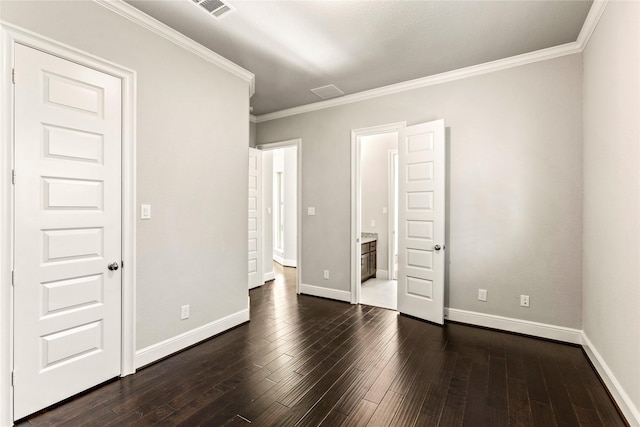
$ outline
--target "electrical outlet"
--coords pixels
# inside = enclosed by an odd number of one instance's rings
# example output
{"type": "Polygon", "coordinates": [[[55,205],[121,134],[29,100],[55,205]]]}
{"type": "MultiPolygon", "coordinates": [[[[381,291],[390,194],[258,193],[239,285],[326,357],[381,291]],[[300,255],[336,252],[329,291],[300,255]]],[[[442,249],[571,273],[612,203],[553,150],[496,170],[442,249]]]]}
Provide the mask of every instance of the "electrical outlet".
{"type": "Polygon", "coordinates": [[[314,216],[315,214],[315,207],[308,207],[307,211],[307,215],[310,216],[314,216]]]}
{"type": "Polygon", "coordinates": [[[377,227],[376,226],[376,222],[373,218],[370,223],[370,226],[373,228],[377,227]]]}
{"type": "Polygon", "coordinates": [[[382,213],[385,215],[388,214],[388,209],[387,207],[383,207],[382,209],[382,213]]]}
{"type": "Polygon", "coordinates": [[[330,278],[329,270],[324,270],[323,273],[323,277],[326,281],[327,280],[330,278]]]}
{"type": "Polygon", "coordinates": [[[521,295],[520,298],[520,305],[523,307],[528,307],[530,306],[530,302],[529,297],[528,295],[521,295]]]}
{"type": "Polygon", "coordinates": [[[478,289],[478,300],[487,302],[487,290],[483,289],[478,289]]]}
{"type": "Polygon", "coordinates": [[[190,312],[190,306],[188,305],[185,305],[181,306],[181,320],[184,320],[189,318],[190,312]]]}

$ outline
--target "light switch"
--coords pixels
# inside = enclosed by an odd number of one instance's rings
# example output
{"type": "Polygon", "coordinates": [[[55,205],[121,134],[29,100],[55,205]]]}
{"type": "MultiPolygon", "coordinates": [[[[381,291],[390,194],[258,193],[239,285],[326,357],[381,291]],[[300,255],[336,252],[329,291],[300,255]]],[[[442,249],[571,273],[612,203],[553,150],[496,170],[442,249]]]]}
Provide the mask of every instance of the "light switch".
{"type": "Polygon", "coordinates": [[[370,223],[371,228],[372,227],[375,227],[376,226],[376,222],[373,218],[370,223]]]}
{"type": "Polygon", "coordinates": [[[314,216],[315,214],[315,207],[308,207],[308,216],[314,216]]]}
{"type": "Polygon", "coordinates": [[[271,207],[267,207],[267,211],[268,215],[271,215],[272,213],[272,209],[271,207]]]}
{"type": "Polygon", "coordinates": [[[151,219],[151,206],[149,205],[143,204],[142,206],[141,204],[140,214],[140,218],[144,220],[147,219],[145,220],[151,219]]]}
{"type": "Polygon", "coordinates": [[[387,207],[383,207],[382,209],[382,213],[386,215],[387,213],[388,215],[388,209],[387,207]]]}

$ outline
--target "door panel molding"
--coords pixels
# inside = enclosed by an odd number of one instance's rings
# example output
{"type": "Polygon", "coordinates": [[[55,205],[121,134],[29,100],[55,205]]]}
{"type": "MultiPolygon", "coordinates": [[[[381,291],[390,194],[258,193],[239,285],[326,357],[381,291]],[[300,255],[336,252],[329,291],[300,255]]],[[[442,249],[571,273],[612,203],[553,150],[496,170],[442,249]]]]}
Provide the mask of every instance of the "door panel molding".
{"type": "MultiPolygon", "coordinates": [[[[121,377],[135,372],[134,358],[135,354],[135,297],[136,201],[136,141],[135,136],[136,72],[37,34],[3,22],[0,31],[0,43],[2,59],[0,70],[0,84],[4,95],[0,102],[0,116],[2,123],[13,123],[13,92],[12,73],[15,44],[21,44],[114,76],[121,80],[122,89],[122,259],[124,266],[122,273],[122,326],[121,377]]],[[[0,133],[0,229],[0,425],[11,425],[13,421],[13,394],[11,384],[11,372],[13,368],[13,315],[12,311],[13,291],[11,284],[13,260],[13,188],[12,184],[13,152],[13,126],[3,126],[0,133]]]]}

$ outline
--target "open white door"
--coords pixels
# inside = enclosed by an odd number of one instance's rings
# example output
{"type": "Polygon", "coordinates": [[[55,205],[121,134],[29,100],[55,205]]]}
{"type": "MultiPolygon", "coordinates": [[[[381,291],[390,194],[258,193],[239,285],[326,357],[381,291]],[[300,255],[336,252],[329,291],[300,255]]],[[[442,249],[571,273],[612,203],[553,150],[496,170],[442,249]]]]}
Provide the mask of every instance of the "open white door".
{"type": "Polygon", "coordinates": [[[262,217],[261,213],[262,195],[261,179],[262,167],[262,152],[254,148],[249,148],[249,164],[248,207],[248,287],[250,289],[263,285],[262,260],[262,217]]]}
{"type": "Polygon", "coordinates": [[[431,122],[407,127],[400,133],[398,155],[398,203],[398,312],[439,324],[444,323],[444,281],[445,201],[445,132],[443,119],[431,122]]]}
{"type": "Polygon", "coordinates": [[[121,79],[22,45],[17,44],[15,51],[15,209],[14,298],[14,419],[18,419],[116,376],[121,373],[121,187],[121,79]]]}

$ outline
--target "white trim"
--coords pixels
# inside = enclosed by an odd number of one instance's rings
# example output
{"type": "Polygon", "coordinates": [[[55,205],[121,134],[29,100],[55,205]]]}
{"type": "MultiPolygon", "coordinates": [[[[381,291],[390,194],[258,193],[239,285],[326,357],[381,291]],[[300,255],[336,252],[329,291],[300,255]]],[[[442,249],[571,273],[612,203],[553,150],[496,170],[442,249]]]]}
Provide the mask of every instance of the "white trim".
{"type": "Polygon", "coordinates": [[[594,367],[604,382],[608,390],[611,394],[620,409],[631,426],[640,427],[640,411],[621,385],[601,355],[597,350],[584,331],[582,333],[582,345],[586,353],[594,367]]]}
{"type": "Polygon", "coordinates": [[[273,260],[279,264],[286,267],[294,267],[294,269],[297,265],[296,260],[291,260],[285,259],[285,258],[274,251],[273,256],[273,260]]]}
{"type": "Polygon", "coordinates": [[[137,351],[135,357],[135,366],[137,369],[147,365],[214,336],[241,324],[249,321],[249,309],[247,308],[222,318],[155,344],[144,348],[137,351]]]}
{"type": "Polygon", "coordinates": [[[296,290],[297,294],[301,294],[302,262],[302,139],[300,138],[293,139],[275,142],[261,144],[255,147],[265,151],[294,146],[297,147],[297,169],[296,173],[297,183],[297,224],[296,261],[294,267],[296,267],[296,290]]]}
{"type": "Polygon", "coordinates": [[[577,41],[515,56],[416,79],[327,100],[282,110],[257,116],[255,121],[258,123],[352,103],[425,87],[472,77],[551,59],[582,52],[586,46],[609,0],[595,0],[593,3],[577,39],[577,41]]]}
{"type": "Polygon", "coordinates": [[[254,123],[255,124],[257,119],[255,115],[251,114],[250,113],[249,118],[250,123],[254,123]]]}
{"type": "Polygon", "coordinates": [[[512,332],[565,342],[576,344],[582,344],[582,331],[576,329],[553,325],[483,313],[450,308],[445,307],[445,319],[453,321],[505,331],[512,332]]]}
{"type": "Polygon", "coordinates": [[[300,284],[300,293],[303,294],[337,300],[346,302],[350,302],[351,298],[351,293],[345,291],[322,287],[306,284],[300,284]]]}
{"type": "Polygon", "coordinates": [[[607,5],[610,0],[594,0],[576,41],[579,47],[581,52],[585,49],[607,5]]]}
{"type": "Polygon", "coordinates": [[[275,280],[275,272],[273,271],[269,271],[271,272],[264,273],[264,279],[263,277],[264,283],[265,283],[269,281],[275,280]]]}
{"type": "Polygon", "coordinates": [[[249,85],[249,97],[253,96],[255,92],[255,78],[254,74],[182,34],[121,0],[93,0],[94,2],[142,27],[147,29],[188,51],[246,81],[249,85]]]}
{"type": "Polygon", "coordinates": [[[566,44],[508,58],[429,76],[377,88],[328,100],[300,106],[257,116],[255,120],[259,123],[333,107],[395,94],[407,91],[472,77],[516,67],[532,63],[556,58],[581,52],[576,42],[566,44]]]}
{"type": "MultiPolygon", "coordinates": [[[[119,78],[122,82],[122,256],[124,264],[122,279],[122,312],[121,377],[135,372],[134,361],[135,339],[136,249],[136,73],[119,65],[7,23],[3,21],[0,37],[2,44],[2,65],[0,81],[5,95],[0,102],[0,116],[3,123],[13,123],[13,86],[11,82],[14,45],[19,43],[86,66],[119,78]]],[[[13,235],[12,230],[13,200],[12,195],[13,189],[9,179],[13,156],[13,126],[3,126],[3,132],[0,136],[0,150],[3,155],[4,162],[0,163],[0,231],[0,276],[2,285],[0,289],[0,338],[0,425],[12,423],[12,392],[10,386],[10,371],[13,365],[12,353],[13,323],[12,309],[13,293],[9,284],[13,260],[13,235]]]]}
{"type": "Polygon", "coordinates": [[[355,129],[351,131],[351,233],[351,261],[350,265],[351,271],[350,303],[357,305],[360,301],[361,267],[361,245],[360,241],[361,229],[361,138],[367,136],[386,133],[398,132],[406,127],[406,122],[398,122],[394,123],[374,126],[365,128],[355,129]]]}
{"type": "Polygon", "coordinates": [[[388,279],[393,281],[393,274],[395,271],[394,253],[395,245],[395,234],[398,230],[394,230],[394,225],[396,221],[395,214],[396,209],[395,202],[396,198],[395,189],[395,164],[394,159],[398,154],[398,148],[388,150],[388,193],[387,216],[388,243],[387,247],[388,265],[388,279]]]}

